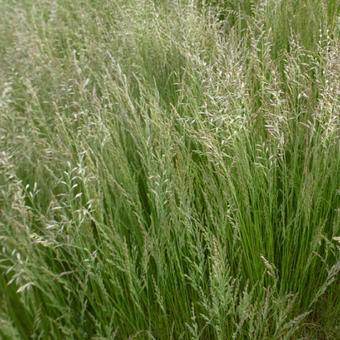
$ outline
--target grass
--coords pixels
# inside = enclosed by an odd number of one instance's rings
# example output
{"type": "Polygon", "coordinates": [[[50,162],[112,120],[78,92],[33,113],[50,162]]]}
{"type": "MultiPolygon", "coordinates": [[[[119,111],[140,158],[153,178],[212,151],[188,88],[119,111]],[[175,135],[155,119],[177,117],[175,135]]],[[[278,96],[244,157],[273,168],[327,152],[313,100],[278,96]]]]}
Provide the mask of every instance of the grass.
{"type": "Polygon", "coordinates": [[[8,339],[337,339],[340,329],[340,243],[340,156],[339,139],[340,79],[340,4],[338,0],[224,1],[78,0],[72,1],[2,0],[0,7],[0,103],[0,338],[8,339]]]}

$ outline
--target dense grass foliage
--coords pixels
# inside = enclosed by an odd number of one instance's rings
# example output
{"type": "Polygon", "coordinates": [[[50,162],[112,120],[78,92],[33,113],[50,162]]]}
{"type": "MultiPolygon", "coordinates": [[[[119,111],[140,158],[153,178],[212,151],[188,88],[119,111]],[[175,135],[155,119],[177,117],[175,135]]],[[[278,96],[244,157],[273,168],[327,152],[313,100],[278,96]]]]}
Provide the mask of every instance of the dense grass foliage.
{"type": "Polygon", "coordinates": [[[19,1],[1,0],[0,5],[0,318],[0,339],[336,339],[340,333],[340,170],[339,120],[340,98],[340,0],[242,0],[237,1],[151,0],[23,0],[19,1]]]}

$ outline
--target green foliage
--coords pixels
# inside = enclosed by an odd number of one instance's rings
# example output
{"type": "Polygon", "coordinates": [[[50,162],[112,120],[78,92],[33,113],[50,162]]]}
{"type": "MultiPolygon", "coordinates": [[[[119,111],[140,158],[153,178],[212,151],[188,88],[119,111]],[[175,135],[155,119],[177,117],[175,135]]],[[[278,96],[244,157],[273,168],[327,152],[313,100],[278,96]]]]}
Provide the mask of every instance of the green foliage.
{"type": "Polygon", "coordinates": [[[340,162],[339,135],[340,83],[339,0],[297,1],[204,1],[182,0],[171,1],[135,0],[16,1],[4,0],[0,2],[1,19],[0,64],[0,337],[4,339],[286,339],[336,339],[340,330],[340,294],[339,290],[340,252],[340,162]]]}

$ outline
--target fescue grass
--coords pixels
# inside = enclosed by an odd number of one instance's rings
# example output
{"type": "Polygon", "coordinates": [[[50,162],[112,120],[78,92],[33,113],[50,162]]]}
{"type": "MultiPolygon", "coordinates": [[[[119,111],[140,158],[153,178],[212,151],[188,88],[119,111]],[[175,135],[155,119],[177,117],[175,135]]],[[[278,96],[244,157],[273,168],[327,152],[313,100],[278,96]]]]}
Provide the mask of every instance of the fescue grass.
{"type": "Polygon", "coordinates": [[[17,1],[1,0],[0,5],[0,241],[0,338],[9,339],[337,339],[340,333],[340,194],[339,110],[340,106],[340,4],[338,0],[174,1],[130,0],[17,1]]]}

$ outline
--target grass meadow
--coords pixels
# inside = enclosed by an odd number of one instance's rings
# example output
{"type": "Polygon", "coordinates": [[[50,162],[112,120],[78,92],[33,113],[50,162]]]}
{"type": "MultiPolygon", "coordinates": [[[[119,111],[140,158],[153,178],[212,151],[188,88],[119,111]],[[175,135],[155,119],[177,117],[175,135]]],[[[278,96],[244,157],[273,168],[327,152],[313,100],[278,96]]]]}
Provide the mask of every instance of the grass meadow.
{"type": "Polygon", "coordinates": [[[339,339],[340,321],[340,0],[162,0],[0,0],[0,339],[54,339],[229,339],[339,339]]]}

